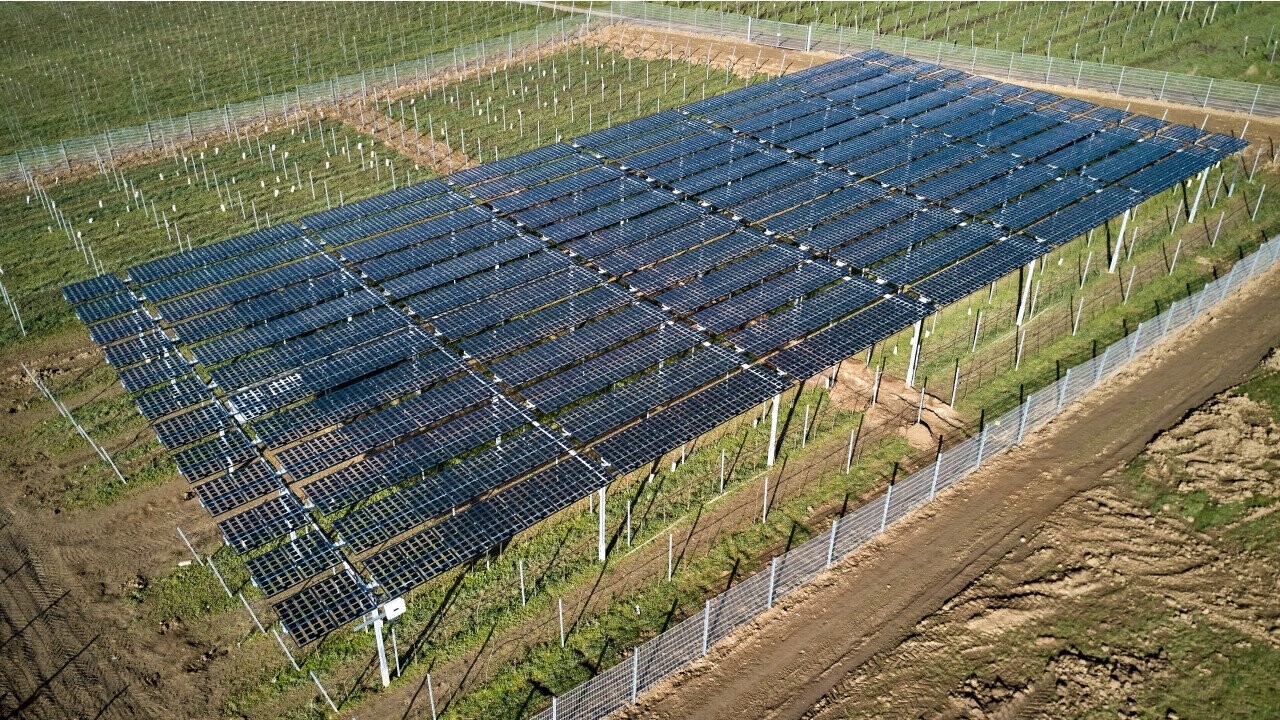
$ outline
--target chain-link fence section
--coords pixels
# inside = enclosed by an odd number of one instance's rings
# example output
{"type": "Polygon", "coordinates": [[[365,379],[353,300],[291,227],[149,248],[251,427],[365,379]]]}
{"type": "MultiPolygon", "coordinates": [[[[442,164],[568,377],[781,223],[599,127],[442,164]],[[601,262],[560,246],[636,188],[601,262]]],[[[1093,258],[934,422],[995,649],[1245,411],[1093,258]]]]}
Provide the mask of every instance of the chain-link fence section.
{"type": "Polygon", "coordinates": [[[775,558],[765,569],[705,603],[703,610],[632,650],[629,658],[554,700],[552,706],[536,716],[540,720],[595,720],[634,702],[638,695],[696,659],[707,654],[709,649],[850,553],[996,456],[1019,444],[1026,435],[1052,419],[1141,354],[1218,304],[1238,287],[1280,261],[1280,235],[1262,244],[1257,251],[1235,264],[1231,271],[1138,326],[1136,331],[1106,348],[1102,354],[1068,370],[1060,380],[1034,393],[1022,403],[959,444],[939,454],[928,464],[855,510],[834,520],[829,531],[775,558]]]}
{"type": "Polygon", "coordinates": [[[615,19],[672,29],[740,38],[755,43],[795,50],[832,52],[842,54],[876,49],[979,74],[1014,81],[1040,83],[1115,94],[1135,99],[1146,99],[1263,116],[1280,115],[1280,88],[1250,83],[1093,62],[1072,60],[881,34],[871,31],[824,24],[801,25],[760,19],[713,10],[686,9],[643,2],[614,2],[610,6],[615,19]]]}
{"type": "Polygon", "coordinates": [[[301,86],[288,91],[173,118],[154,120],[143,125],[110,130],[100,135],[66,140],[57,144],[27,149],[0,158],[0,180],[15,181],[22,179],[21,170],[38,173],[68,170],[75,165],[114,161],[117,156],[166,150],[172,145],[219,133],[231,136],[234,128],[260,124],[264,126],[275,120],[286,122],[295,115],[321,107],[336,105],[343,99],[358,96],[374,87],[397,87],[403,84],[422,82],[435,73],[465,69],[478,64],[514,58],[517,52],[566,41],[583,31],[590,18],[582,15],[572,15],[533,28],[457,47],[452,51],[301,86]]]}

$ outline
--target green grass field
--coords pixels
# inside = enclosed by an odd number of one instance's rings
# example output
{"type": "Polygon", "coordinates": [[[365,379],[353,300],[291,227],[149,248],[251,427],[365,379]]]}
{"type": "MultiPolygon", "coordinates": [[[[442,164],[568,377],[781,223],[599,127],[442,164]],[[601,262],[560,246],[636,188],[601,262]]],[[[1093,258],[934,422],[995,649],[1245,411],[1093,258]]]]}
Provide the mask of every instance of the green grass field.
{"type": "Polygon", "coordinates": [[[1058,57],[1139,67],[1268,84],[1280,84],[1277,44],[1280,39],[1280,5],[1267,2],[1223,2],[1117,3],[1070,2],[1052,3],[980,1],[956,2],[675,2],[679,7],[715,9],[797,24],[824,23],[938,41],[1058,57]]]}
{"type": "Polygon", "coordinates": [[[415,116],[419,131],[454,150],[463,149],[472,159],[489,161],[543,146],[746,85],[745,79],[692,62],[629,59],[608,49],[581,47],[500,70],[496,68],[411,98],[402,98],[392,106],[392,115],[412,129],[415,116]]]}
{"type": "Polygon", "coordinates": [[[123,3],[9,3],[0,8],[0,92],[7,98],[0,127],[0,154],[184,113],[262,97],[302,85],[414,59],[532,26],[553,18],[556,11],[510,2],[392,3],[215,3],[161,4],[123,3]]]}

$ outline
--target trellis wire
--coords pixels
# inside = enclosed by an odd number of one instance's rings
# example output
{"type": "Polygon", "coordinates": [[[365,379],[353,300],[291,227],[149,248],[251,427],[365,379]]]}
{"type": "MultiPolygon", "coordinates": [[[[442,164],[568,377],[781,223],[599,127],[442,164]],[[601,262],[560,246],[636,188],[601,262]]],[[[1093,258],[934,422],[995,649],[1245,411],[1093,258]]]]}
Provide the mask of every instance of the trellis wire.
{"type": "MultiPolygon", "coordinates": [[[[1200,291],[1171,304],[1164,312],[1140,324],[1136,331],[1106,348],[1100,355],[1072,368],[1060,380],[1036,392],[976,435],[941,453],[936,460],[893,486],[893,492],[880,494],[840,519],[833,533],[816,533],[811,540],[775,558],[770,571],[757,573],[707,602],[702,613],[697,613],[634,649],[632,656],[555,699],[555,720],[595,720],[634,702],[636,696],[703,655],[703,647],[711,647],[765,612],[769,606],[812,580],[826,568],[829,556],[842,559],[881,533],[882,518],[890,525],[931,501],[935,493],[956,483],[989,459],[1016,446],[1025,434],[1044,424],[1143,353],[1217,305],[1242,284],[1273,266],[1280,258],[1280,235],[1263,243],[1258,250],[1236,263],[1228,274],[1208,283],[1200,291]]],[[[550,709],[535,716],[536,720],[551,720],[550,709]]]]}

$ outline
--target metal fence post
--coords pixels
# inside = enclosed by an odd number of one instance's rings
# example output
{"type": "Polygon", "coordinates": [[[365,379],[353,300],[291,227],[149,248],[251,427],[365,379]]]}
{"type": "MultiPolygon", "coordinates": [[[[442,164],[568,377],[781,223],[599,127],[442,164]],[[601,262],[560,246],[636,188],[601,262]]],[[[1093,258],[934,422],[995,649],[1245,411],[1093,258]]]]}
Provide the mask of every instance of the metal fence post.
{"type": "Polygon", "coordinates": [[[988,429],[985,423],[980,433],[980,437],[975,469],[975,470],[981,467],[984,453],[988,429]]]}
{"type": "Polygon", "coordinates": [[[883,533],[887,525],[887,520],[894,484],[892,481],[889,485],[885,495],[885,500],[882,512],[882,515],[880,527],[880,532],[883,533]]]}
{"type": "Polygon", "coordinates": [[[633,646],[633,652],[631,674],[631,701],[633,704],[636,702],[638,694],[638,670],[639,646],[633,646]]]}
{"type": "Polygon", "coordinates": [[[941,450],[936,454],[930,489],[929,500],[932,501],[935,497],[940,474],[941,450]]]}
{"type": "Polygon", "coordinates": [[[1068,368],[1062,379],[1059,383],[1058,395],[1056,409],[1060,413],[1064,404],[1067,386],[1068,385],[1071,372],[1071,368],[1068,368]]]}
{"type": "Polygon", "coordinates": [[[841,517],[837,516],[833,521],[830,529],[826,562],[825,567],[829,569],[832,565],[836,538],[841,517]]]}
{"type": "Polygon", "coordinates": [[[775,584],[776,582],[777,560],[777,556],[774,556],[771,562],[769,580],[767,594],[767,608],[771,608],[773,604],[775,584]]]}
{"type": "Polygon", "coordinates": [[[710,620],[711,599],[707,599],[704,605],[703,622],[702,645],[701,650],[704,657],[707,655],[708,651],[709,626],[710,620]]]}

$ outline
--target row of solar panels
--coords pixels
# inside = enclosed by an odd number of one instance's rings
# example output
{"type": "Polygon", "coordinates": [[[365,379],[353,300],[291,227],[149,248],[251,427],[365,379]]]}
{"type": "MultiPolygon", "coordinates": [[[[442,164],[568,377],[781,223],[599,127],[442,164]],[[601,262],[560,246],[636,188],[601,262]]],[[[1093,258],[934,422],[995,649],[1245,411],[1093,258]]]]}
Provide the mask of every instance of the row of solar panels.
{"type": "MultiPolygon", "coordinates": [[[[601,131],[574,141],[591,154],[560,144],[304,218],[308,234],[333,246],[341,265],[290,225],[131,269],[130,278],[231,399],[231,406],[297,481],[310,504],[329,514],[389,487],[397,491],[342,516],[335,530],[359,553],[564,456],[569,436],[588,445],[616,472],[629,470],[720,423],[787,385],[771,371],[741,370],[742,356],[711,341],[716,336],[795,378],[804,378],[927,315],[929,306],[892,290],[904,286],[940,305],[960,297],[1048,250],[1043,243],[1004,230],[1059,212],[1058,243],[1109,219],[1161,183],[1175,183],[1233,146],[1221,140],[1036,92],[882,57],[861,57],[768,83],[601,131]],[[446,343],[487,364],[499,384],[481,379],[354,279],[356,271],[442,332],[446,343]],[[848,266],[866,269],[885,286],[845,273],[848,266]],[[1100,185],[1108,179],[1129,178],[1128,191],[1100,185]],[[1062,168],[1089,167],[1091,175],[1060,176],[1062,168]],[[952,210],[933,205],[949,198],[963,199],[952,210]],[[1023,207],[1052,208],[1037,217],[1023,207]],[[463,463],[433,471],[459,455],[463,463]]],[[[111,359],[156,359],[152,371],[122,370],[122,381],[177,380],[184,365],[152,349],[163,344],[149,321],[119,296],[125,284],[101,278],[67,288],[111,359]]],[[[227,542],[246,551],[307,525],[308,512],[288,493],[226,520],[227,542]]],[[[337,564],[314,537],[304,549],[292,541],[250,560],[256,583],[275,593],[337,564]]],[[[434,552],[464,560],[471,545],[524,529],[509,521],[499,533],[483,501],[432,532],[434,552]],[[450,532],[471,539],[446,552],[437,547],[450,532]]],[[[228,424],[220,405],[208,402],[157,424],[161,437],[188,444],[228,424]]],[[[326,605],[317,584],[278,609],[301,643],[314,638],[344,614],[297,615],[326,605]]],[[[369,558],[374,580],[392,588],[432,559],[406,551],[407,539],[369,558]]],[[[247,455],[244,435],[234,427],[184,455],[186,465],[212,470],[247,455]]],[[[269,488],[258,472],[232,471],[208,482],[210,511],[269,488]]],[[[152,419],[197,401],[201,387],[176,388],[148,405],[152,419]]],[[[533,486],[526,479],[496,496],[533,486]]]]}

